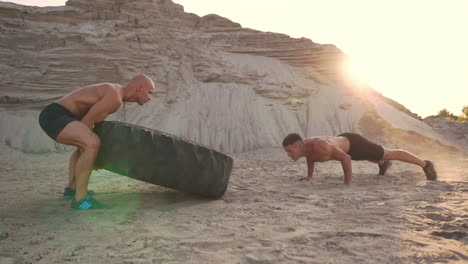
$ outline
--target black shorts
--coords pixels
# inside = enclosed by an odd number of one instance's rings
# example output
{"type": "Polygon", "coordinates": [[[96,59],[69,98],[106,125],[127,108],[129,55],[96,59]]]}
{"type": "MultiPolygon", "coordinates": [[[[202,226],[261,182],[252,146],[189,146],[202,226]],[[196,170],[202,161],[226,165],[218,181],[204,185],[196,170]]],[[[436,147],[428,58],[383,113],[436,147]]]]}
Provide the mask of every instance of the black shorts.
{"type": "Polygon", "coordinates": [[[45,107],[41,112],[39,116],[39,123],[41,127],[46,133],[50,137],[55,140],[59,134],[65,127],[67,125],[71,122],[79,120],[67,109],[63,106],[57,103],[52,103],[45,107]]]}
{"type": "Polygon", "coordinates": [[[382,160],[384,153],[384,148],[380,145],[374,143],[370,141],[358,134],[352,133],[345,133],[338,135],[345,137],[349,140],[350,144],[350,149],[348,153],[351,157],[352,160],[366,160],[377,161],[382,160]]]}

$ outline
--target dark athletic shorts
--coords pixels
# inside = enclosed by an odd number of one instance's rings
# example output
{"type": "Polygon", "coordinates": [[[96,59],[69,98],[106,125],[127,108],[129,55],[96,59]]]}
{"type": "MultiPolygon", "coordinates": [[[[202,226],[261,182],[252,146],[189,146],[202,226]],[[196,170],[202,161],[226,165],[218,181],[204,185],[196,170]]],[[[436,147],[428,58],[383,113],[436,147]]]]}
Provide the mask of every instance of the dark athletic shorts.
{"type": "Polygon", "coordinates": [[[52,103],[45,107],[41,112],[39,116],[39,123],[41,127],[46,133],[50,137],[55,140],[59,134],[65,127],[67,125],[71,122],[79,120],[67,109],[61,105],[57,103],[52,103]]]}
{"type": "Polygon", "coordinates": [[[365,138],[358,134],[352,133],[345,133],[338,135],[345,137],[349,140],[350,144],[350,150],[348,153],[351,157],[352,160],[365,160],[378,161],[382,159],[384,154],[384,150],[382,146],[369,141],[365,138]]]}

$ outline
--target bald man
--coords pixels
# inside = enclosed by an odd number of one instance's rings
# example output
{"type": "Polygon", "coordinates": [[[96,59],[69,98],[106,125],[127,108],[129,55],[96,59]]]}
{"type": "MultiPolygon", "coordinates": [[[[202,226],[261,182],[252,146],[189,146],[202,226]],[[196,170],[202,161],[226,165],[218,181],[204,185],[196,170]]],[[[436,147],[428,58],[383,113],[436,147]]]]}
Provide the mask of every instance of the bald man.
{"type": "Polygon", "coordinates": [[[72,199],[71,207],[75,210],[106,209],[110,207],[99,202],[88,194],[88,183],[100,145],[100,139],[92,130],[95,124],[104,120],[108,115],[117,111],[124,102],[135,102],[142,105],[151,99],[151,95],[156,88],[153,82],[147,75],[137,75],[125,86],[112,83],[102,83],[90,85],[76,89],[57,101],[45,107],[39,115],[39,122],[42,129],[55,141],[62,144],[76,146],[77,150],[72,154],[69,164],[69,181],[63,197],[72,199]]]}

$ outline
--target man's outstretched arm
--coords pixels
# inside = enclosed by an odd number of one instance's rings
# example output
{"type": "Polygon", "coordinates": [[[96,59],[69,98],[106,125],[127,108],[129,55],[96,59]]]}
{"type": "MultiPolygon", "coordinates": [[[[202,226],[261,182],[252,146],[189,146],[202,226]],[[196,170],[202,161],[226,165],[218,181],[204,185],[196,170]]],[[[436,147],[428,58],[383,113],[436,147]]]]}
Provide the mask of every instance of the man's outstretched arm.
{"type": "Polygon", "coordinates": [[[102,121],[110,114],[118,110],[121,104],[121,102],[116,95],[112,94],[107,95],[91,107],[87,113],[81,121],[85,124],[91,129],[93,128],[94,124],[102,121]]]}
{"type": "Polygon", "coordinates": [[[351,159],[349,155],[337,147],[333,145],[332,146],[332,158],[341,162],[344,174],[344,183],[347,184],[351,184],[352,178],[352,172],[351,159]]]}
{"type": "Polygon", "coordinates": [[[308,170],[307,175],[307,179],[311,179],[313,175],[314,172],[314,168],[315,162],[310,159],[311,158],[306,158],[307,162],[307,166],[308,170]]]}

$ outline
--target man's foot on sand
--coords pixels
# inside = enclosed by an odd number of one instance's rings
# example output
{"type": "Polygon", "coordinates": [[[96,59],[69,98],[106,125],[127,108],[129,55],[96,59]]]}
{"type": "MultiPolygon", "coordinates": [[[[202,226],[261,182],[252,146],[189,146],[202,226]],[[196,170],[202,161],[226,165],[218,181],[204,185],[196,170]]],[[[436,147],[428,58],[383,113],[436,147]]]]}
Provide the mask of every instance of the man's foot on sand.
{"type": "Polygon", "coordinates": [[[89,194],[82,199],[78,201],[74,200],[76,199],[74,197],[71,204],[71,208],[74,210],[84,210],[103,209],[110,209],[110,206],[108,206],[99,202],[93,198],[92,198],[89,194]]]}
{"type": "Polygon", "coordinates": [[[381,165],[379,165],[379,175],[385,175],[386,171],[392,166],[392,162],[388,160],[385,160],[383,164],[381,165]]]}
{"type": "MultiPolygon", "coordinates": [[[[63,197],[66,199],[73,199],[75,195],[76,191],[75,190],[68,187],[66,187],[63,192],[63,197]]],[[[88,195],[89,195],[93,196],[95,193],[94,191],[90,190],[88,190],[88,195]]]]}
{"type": "Polygon", "coordinates": [[[423,170],[425,173],[427,180],[432,180],[430,181],[437,180],[438,176],[436,171],[434,167],[434,164],[430,161],[425,159],[426,163],[425,167],[423,167],[423,170]]]}

